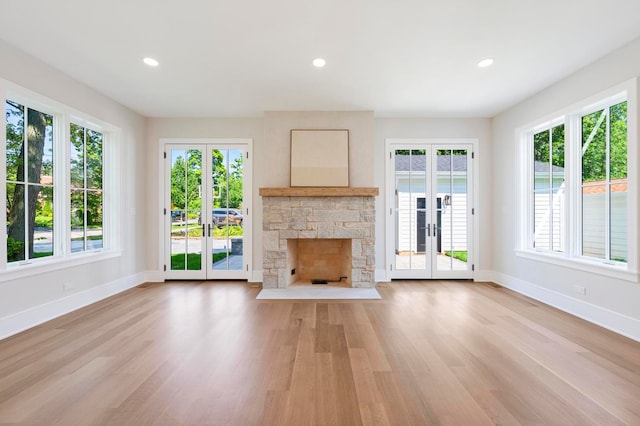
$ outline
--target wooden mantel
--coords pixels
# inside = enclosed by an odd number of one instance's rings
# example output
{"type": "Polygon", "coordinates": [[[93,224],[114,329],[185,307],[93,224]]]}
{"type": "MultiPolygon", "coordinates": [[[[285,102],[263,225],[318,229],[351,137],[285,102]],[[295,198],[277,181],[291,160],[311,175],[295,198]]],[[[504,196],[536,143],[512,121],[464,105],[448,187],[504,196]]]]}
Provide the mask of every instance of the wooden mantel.
{"type": "Polygon", "coordinates": [[[259,188],[259,195],[265,197],[319,197],[323,196],[328,197],[351,196],[377,196],[379,193],[379,188],[375,187],[282,187],[278,188],[259,188]]]}

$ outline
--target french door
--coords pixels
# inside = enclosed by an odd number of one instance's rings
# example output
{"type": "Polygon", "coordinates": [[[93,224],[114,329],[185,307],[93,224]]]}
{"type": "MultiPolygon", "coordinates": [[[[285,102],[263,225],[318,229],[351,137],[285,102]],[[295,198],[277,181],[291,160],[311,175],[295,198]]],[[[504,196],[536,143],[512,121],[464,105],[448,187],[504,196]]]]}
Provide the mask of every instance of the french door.
{"type": "Polygon", "coordinates": [[[249,279],[249,263],[247,253],[251,253],[249,208],[246,201],[251,199],[247,195],[250,189],[248,159],[248,144],[180,144],[165,146],[165,210],[164,266],[166,279],[249,279]]]}
{"type": "Polygon", "coordinates": [[[387,175],[387,210],[389,217],[387,224],[388,257],[391,261],[389,266],[391,279],[473,278],[472,253],[473,200],[472,195],[472,144],[456,144],[414,143],[406,144],[400,143],[387,143],[389,163],[387,175]]]}

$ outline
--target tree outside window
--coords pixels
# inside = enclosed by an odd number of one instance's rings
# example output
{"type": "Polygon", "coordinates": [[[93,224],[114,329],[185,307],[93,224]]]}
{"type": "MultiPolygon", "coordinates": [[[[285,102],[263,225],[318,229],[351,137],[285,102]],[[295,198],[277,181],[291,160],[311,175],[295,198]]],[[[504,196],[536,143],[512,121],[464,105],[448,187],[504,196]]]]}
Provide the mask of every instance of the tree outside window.
{"type": "Polygon", "coordinates": [[[53,116],[9,100],[6,100],[6,194],[7,242],[7,262],[13,262],[53,255],[53,212],[54,187],[53,176],[53,116]]]}

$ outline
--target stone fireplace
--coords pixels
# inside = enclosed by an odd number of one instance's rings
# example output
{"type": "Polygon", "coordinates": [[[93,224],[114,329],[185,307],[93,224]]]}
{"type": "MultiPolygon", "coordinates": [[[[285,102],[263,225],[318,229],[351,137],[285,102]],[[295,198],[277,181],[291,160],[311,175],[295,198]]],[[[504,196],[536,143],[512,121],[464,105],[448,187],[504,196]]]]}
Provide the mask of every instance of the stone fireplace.
{"type": "Polygon", "coordinates": [[[260,188],[260,194],[263,198],[263,288],[284,288],[294,284],[309,284],[312,279],[330,280],[333,285],[368,288],[375,287],[374,275],[375,263],[375,196],[379,193],[377,188],[304,188],[260,188]]]}

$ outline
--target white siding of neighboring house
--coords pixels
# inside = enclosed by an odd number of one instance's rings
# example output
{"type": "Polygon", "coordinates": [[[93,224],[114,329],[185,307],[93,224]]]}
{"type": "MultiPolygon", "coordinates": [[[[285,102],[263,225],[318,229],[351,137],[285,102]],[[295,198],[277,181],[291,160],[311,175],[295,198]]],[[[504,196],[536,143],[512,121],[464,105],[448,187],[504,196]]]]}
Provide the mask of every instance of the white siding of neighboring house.
{"type": "MultiPolygon", "coordinates": [[[[549,194],[536,193],[534,199],[535,210],[534,227],[534,235],[535,247],[544,250],[565,251],[565,233],[561,226],[565,222],[566,202],[566,195],[563,189],[552,194],[552,203],[553,215],[549,206],[549,194]],[[553,247],[550,247],[550,230],[553,230],[553,247]]],[[[605,259],[605,193],[600,193],[583,195],[582,252],[584,256],[605,259]]],[[[627,235],[626,192],[612,192],[611,197],[611,258],[615,260],[626,260],[627,235]]]]}
{"type": "MultiPolygon", "coordinates": [[[[449,186],[449,180],[447,176],[438,178],[438,190],[437,197],[443,199],[445,195],[452,195],[451,206],[444,207],[441,218],[441,251],[447,251],[451,250],[458,251],[467,251],[467,198],[465,181],[466,177],[454,177],[453,188],[453,194],[441,191],[449,186]]],[[[398,205],[397,218],[398,222],[396,247],[398,252],[417,252],[417,199],[425,197],[424,188],[424,177],[414,172],[410,185],[409,177],[398,177],[396,185],[398,193],[397,199],[398,205]],[[423,191],[410,193],[410,186],[413,191],[423,191]]],[[[431,220],[427,215],[427,220],[429,224],[435,223],[435,219],[431,220]]],[[[427,203],[427,213],[430,207],[427,203]]]]}
{"type": "MultiPolygon", "coordinates": [[[[605,193],[599,194],[583,194],[583,255],[598,258],[605,258],[605,193]]],[[[626,224],[627,220],[626,210],[627,196],[626,192],[613,192],[611,196],[611,258],[614,260],[627,260],[627,228],[626,224]]]]}
{"type": "Polygon", "coordinates": [[[561,225],[564,221],[564,217],[566,210],[566,199],[564,189],[563,189],[552,194],[551,209],[549,207],[549,194],[541,193],[536,193],[534,201],[534,210],[535,214],[534,225],[534,236],[535,248],[563,252],[565,251],[565,235],[561,225]],[[553,245],[550,246],[551,235],[553,235],[553,245]]]}

